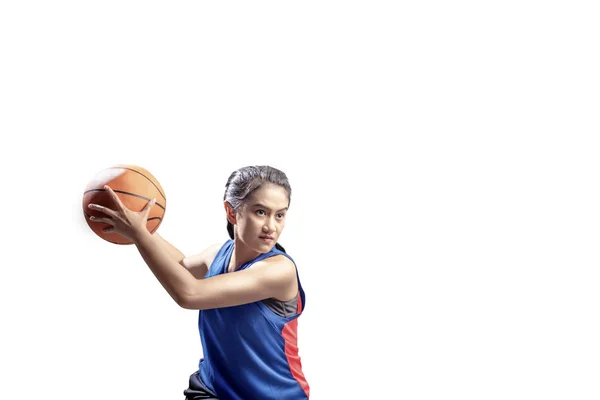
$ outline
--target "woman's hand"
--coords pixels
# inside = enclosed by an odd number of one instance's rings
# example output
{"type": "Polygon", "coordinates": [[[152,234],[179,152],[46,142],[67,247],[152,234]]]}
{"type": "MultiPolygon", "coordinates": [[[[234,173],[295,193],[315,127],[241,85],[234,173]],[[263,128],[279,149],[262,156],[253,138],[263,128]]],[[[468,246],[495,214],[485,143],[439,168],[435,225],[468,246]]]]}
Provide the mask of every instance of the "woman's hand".
{"type": "Polygon", "coordinates": [[[147,230],[146,226],[148,215],[152,207],[155,203],[156,199],[150,200],[143,210],[139,212],[135,212],[127,208],[121,201],[114,191],[107,185],[104,188],[111,198],[116,208],[115,210],[96,204],[89,204],[89,208],[103,213],[107,217],[98,217],[90,216],[90,220],[108,224],[113,226],[102,231],[107,232],[115,232],[136,243],[136,238],[147,230]]]}

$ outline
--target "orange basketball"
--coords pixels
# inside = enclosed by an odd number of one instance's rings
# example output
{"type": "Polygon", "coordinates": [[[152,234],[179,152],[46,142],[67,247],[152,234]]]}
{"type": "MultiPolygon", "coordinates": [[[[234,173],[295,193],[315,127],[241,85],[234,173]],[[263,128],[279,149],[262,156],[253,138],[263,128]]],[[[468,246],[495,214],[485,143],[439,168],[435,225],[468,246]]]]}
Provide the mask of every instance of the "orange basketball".
{"type": "Polygon", "coordinates": [[[114,210],[115,206],[109,194],[103,187],[107,185],[115,192],[123,204],[129,209],[136,212],[142,211],[149,201],[155,198],[156,202],[149,213],[147,221],[147,230],[154,233],[162,222],[166,208],[166,198],[163,188],[153,175],[145,169],[134,165],[117,165],[100,171],[88,184],[83,195],[83,209],[86,221],[92,230],[103,239],[109,242],[117,244],[133,244],[130,240],[114,232],[103,232],[104,229],[112,227],[108,224],[90,220],[88,216],[101,217],[107,216],[99,211],[91,209],[87,206],[91,203],[101,205],[114,210]]]}

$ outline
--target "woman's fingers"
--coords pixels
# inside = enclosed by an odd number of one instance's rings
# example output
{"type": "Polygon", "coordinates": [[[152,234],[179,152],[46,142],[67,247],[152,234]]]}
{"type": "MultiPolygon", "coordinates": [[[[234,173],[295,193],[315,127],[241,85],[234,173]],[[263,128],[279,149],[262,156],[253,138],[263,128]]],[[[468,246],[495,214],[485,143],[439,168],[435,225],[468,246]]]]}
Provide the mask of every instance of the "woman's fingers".
{"type": "Polygon", "coordinates": [[[114,225],[114,221],[110,218],[106,217],[100,217],[90,216],[89,218],[91,221],[104,223],[112,225],[114,225]]]}
{"type": "Polygon", "coordinates": [[[108,185],[105,185],[104,188],[108,193],[111,198],[117,207],[122,210],[126,209],[126,208],[117,195],[108,185]]]}
{"type": "MultiPolygon", "coordinates": [[[[116,232],[115,221],[109,217],[102,217],[88,216],[91,221],[104,223],[110,225],[109,227],[103,229],[102,231],[105,233],[116,232]]],[[[101,206],[95,205],[93,205],[98,207],[99,208],[94,207],[90,207],[94,209],[98,209],[102,208],[104,212],[109,213],[115,214],[116,213],[112,210],[101,206]]]]}
{"type": "Polygon", "coordinates": [[[116,216],[116,212],[113,210],[109,208],[96,204],[89,204],[88,206],[89,208],[94,210],[99,211],[111,217],[115,217],[116,216]]]}
{"type": "Polygon", "coordinates": [[[145,213],[146,218],[151,209],[156,202],[156,200],[157,199],[153,198],[147,204],[142,212],[145,213]]]}

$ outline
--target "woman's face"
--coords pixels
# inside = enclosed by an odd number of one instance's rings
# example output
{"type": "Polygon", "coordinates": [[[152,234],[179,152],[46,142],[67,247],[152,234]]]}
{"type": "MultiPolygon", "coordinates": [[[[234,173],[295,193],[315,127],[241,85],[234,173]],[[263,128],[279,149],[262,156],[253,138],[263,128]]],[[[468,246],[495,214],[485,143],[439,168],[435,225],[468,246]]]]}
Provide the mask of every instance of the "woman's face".
{"type": "Polygon", "coordinates": [[[250,248],[260,253],[266,253],[275,245],[285,225],[285,218],[289,204],[289,200],[286,190],[277,185],[266,183],[249,195],[245,200],[241,208],[236,215],[236,233],[243,243],[250,248]]]}

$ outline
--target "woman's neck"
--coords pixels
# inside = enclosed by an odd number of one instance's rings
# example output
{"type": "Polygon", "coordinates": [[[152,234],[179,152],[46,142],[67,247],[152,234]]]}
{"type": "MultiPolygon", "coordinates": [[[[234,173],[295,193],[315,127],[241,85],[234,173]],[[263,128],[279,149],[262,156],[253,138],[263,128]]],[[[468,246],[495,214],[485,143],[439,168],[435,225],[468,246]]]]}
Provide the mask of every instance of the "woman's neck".
{"type": "Polygon", "coordinates": [[[258,257],[261,253],[254,250],[250,249],[246,246],[240,240],[236,238],[234,241],[234,247],[227,270],[228,272],[232,272],[238,269],[242,265],[258,257]]]}

